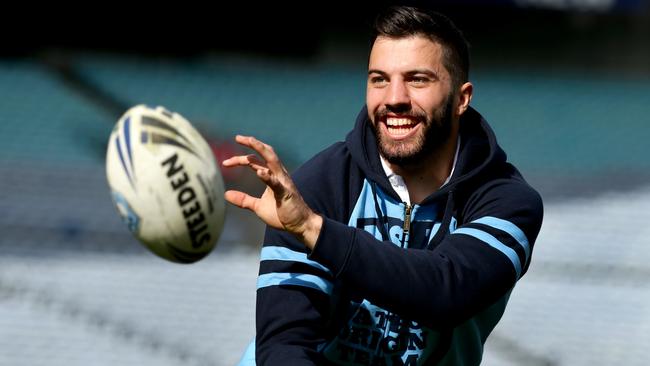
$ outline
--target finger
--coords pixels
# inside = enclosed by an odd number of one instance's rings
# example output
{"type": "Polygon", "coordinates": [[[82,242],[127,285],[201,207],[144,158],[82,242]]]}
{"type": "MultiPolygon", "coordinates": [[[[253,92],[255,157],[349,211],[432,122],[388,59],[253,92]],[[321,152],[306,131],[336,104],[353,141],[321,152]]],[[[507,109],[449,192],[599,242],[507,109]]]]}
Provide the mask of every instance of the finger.
{"type": "Polygon", "coordinates": [[[244,146],[246,146],[256,151],[267,163],[274,173],[286,173],[286,170],[271,145],[266,144],[252,136],[247,136],[237,135],[235,139],[239,143],[244,146]]]}
{"type": "Polygon", "coordinates": [[[277,180],[272,179],[272,175],[267,166],[260,160],[256,156],[251,154],[246,156],[236,156],[231,158],[224,162],[226,167],[239,166],[249,166],[264,183],[268,185],[272,185],[277,188],[277,180]]]}
{"type": "Polygon", "coordinates": [[[241,145],[252,149],[255,149],[254,145],[253,147],[253,142],[258,140],[252,136],[238,135],[235,136],[235,141],[241,145]]]}
{"type": "Polygon", "coordinates": [[[267,161],[263,167],[256,169],[257,176],[266,184],[270,187],[278,198],[283,198],[288,192],[295,191],[294,185],[288,173],[271,146],[264,143],[252,136],[237,135],[235,138],[237,142],[254,150],[267,161]]]}
{"type": "Polygon", "coordinates": [[[280,183],[280,181],[258,157],[252,154],[251,155],[241,156],[235,156],[223,161],[222,164],[227,167],[240,166],[248,166],[255,171],[258,177],[266,184],[272,188],[275,193],[280,194],[286,190],[280,183]]]}
{"type": "Polygon", "coordinates": [[[224,198],[230,203],[241,208],[248,209],[254,211],[256,203],[258,199],[247,194],[239,191],[229,190],[224,193],[224,198]]]}
{"type": "Polygon", "coordinates": [[[257,176],[278,196],[283,196],[287,189],[280,179],[267,168],[263,168],[265,169],[260,169],[256,171],[257,176]]]}
{"type": "Polygon", "coordinates": [[[233,156],[221,162],[222,165],[227,167],[247,165],[255,164],[263,167],[264,163],[256,156],[251,154],[249,155],[241,155],[233,156]]]}
{"type": "Polygon", "coordinates": [[[251,154],[249,155],[245,155],[235,156],[227,159],[222,162],[222,165],[226,167],[241,166],[250,166],[252,169],[257,170],[267,168],[265,163],[260,160],[256,155],[251,154]]]}

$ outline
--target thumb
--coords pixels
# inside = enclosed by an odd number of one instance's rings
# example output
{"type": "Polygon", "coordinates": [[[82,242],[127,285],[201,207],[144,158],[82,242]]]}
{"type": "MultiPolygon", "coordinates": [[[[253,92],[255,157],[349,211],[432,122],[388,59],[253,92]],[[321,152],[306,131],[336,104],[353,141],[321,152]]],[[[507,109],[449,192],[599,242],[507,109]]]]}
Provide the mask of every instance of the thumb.
{"type": "Polygon", "coordinates": [[[258,199],[251,196],[245,193],[238,191],[233,190],[229,190],[224,193],[225,200],[232,204],[241,208],[248,209],[254,211],[255,204],[258,199]]]}

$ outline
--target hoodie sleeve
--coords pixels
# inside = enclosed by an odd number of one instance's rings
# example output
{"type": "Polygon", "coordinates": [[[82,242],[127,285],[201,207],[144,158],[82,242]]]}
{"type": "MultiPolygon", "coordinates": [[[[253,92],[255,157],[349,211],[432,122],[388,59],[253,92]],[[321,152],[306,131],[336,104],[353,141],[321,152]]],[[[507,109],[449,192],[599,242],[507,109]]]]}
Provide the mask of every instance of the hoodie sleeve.
{"type": "Polygon", "coordinates": [[[330,271],[319,263],[308,259],[303,245],[287,234],[274,229],[267,229],[261,254],[259,275],[257,283],[256,340],[256,364],[261,365],[318,365],[320,356],[317,352],[317,346],[325,341],[325,322],[329,308],[329,301],[333,286],[333,277],[330,271]]]}
{"type": "MultiPolygon", "coordinates": [[[[268,228],[266,232],[260,258],[260,268],[257,286],[256,331],[256,360],[258,365],[320,365],[325,364],[317,348],[326,341],[332,307],[335,278],[331,271],[321,264],[308,258],[308,251],[303,244],[286,232],[268,228]]],[[[292,175],[297,186],[306,202],[314,209],[329,217],[344,217],[347,212],[342,195],[334,195],[331,190],[340,188],[343,178],[329,170],[330,174],[323,175],[323,166],[332,166],[332,160],[342,169],[336,171],[346,171],[344,145],[335,144],[306,163],[292,175]]]]}
{"type": "Polygon", "coordinates": [[[493,182],[474,192],[465,205],[462,214],[463,224],[451,231],[433,250],[404,249],[389,243],[379,241],[366,232],[326,218],[315,247],[309,258],[330,269],[334,277],[342,281],[353,292],[377,305],[410,318],[432,328],[456,326],[497,300],[510,290],[528,267],[534,242],[541,227],[543,209],[540,196],[525,183],[513,180],[492,181],[493,182]]]}

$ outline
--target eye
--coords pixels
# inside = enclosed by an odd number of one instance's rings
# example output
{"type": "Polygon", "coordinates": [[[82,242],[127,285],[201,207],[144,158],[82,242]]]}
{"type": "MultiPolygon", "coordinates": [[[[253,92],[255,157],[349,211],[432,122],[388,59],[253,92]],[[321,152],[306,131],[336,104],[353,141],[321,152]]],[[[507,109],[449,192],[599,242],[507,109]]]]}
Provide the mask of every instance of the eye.
{"type": "Polygon", "coordinates": [[[387,83],[387,79],[383,76],[379,75],[369,76],[369,83],[372,85],[377,86],[381,86],[386,84],[387,83]]]}
{"type": "Polygon", "coordinates": [[[412,84],[418,86],[427,84],[430,81],[429,78],[425,77],[417,76],[413,76],[407,81],[412,84]]]}

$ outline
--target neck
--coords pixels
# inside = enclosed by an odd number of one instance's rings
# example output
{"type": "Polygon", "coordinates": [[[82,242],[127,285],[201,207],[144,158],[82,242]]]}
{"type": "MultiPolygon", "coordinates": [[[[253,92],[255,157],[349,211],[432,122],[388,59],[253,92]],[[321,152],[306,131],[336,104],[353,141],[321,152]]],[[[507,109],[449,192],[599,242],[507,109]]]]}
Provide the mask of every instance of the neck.
{"type": "Polygon", "coordinates": [[[427,197],[439,189],[444,183],[451,173],[455,156],[458,139],[458,129],[455,124],[447,141],[431,152],[427,158],[415,164],[404,166],[397,165],[389,163],[391,170],[402,177],[407,187],[409,194],[412,203],[420,203],[427,197]]]}

